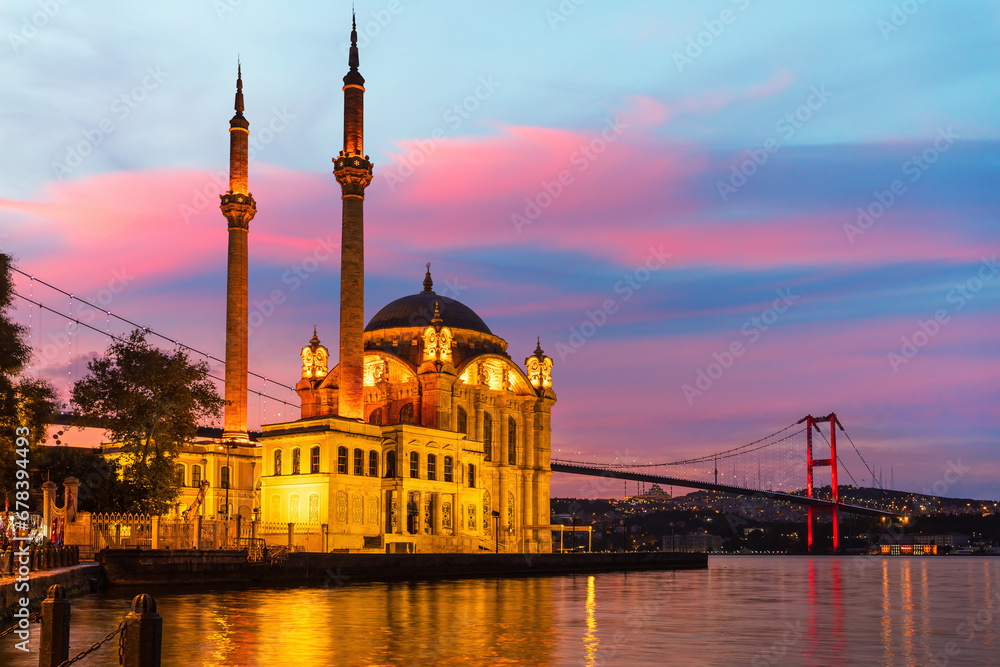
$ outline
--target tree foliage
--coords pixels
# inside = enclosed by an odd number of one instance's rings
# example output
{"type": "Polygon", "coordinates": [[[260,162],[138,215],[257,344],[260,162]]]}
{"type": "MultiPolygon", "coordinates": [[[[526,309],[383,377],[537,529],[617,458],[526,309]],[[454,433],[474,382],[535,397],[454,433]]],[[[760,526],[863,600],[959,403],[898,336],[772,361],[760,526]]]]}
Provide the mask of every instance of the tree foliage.
{"type": "Polygon", "coordinates": [[[78,498],[78,510],[82,512],[111,513],[132,512],[138,492],[134,487],[122,478],[119,460],[105,458],[99,449],[63,446],[41,447],[34,455],[32,461],[32,489],[40,491],[43,483],[50,480],[57,484],[56,501],[60,507],[65,501],[63,483],[66,478],[71,476],[79,479],[78,498]]]}
{"type": "Polygon", "coordinates": [[[192,363],[183,349],[167,353],[148,343],[144,331],[136,329],[127,340],[112,341],[105,356],[88,362],[88,375],[76,383],[72,390],[72,401],[80,417],[98,420],[104,424],[109,439],[120,446],[123,454],[123,479],[138,491],[136,511],[162,513],[168,510],[178,493],[174,460],[184,444],[192,441],[196,434],[198,422],[220,416],[224,403],[208,376],[208,366],[206,362],[192,363]]]}
{"type": "Polygon", "coordinates": [[[11,277],[11,258],[7,255],[0,253],[0,485],[5,489],[14,489],[15,459],[14,450],[17,436],[26,433],[17,429],[28,429],[26,437],[31,447],[44,441],[47,425],[56,406],[56,394],[50,383],[44,380],[23,376],[24,367],[30,361],[31,350],[27,342],[25,328],[12,321],[8,313],[13,298],[13,283],[11,277]]]}

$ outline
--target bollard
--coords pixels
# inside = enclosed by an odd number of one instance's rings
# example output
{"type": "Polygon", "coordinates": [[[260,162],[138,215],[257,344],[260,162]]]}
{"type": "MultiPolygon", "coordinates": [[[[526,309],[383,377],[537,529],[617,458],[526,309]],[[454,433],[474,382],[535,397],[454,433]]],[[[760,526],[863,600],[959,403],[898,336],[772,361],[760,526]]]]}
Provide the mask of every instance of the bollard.
{"type": "Polygon", "coordinates": [[[71,611],[70,603],[62,586],[54,585],[48,589],[46,598],[42,601],[41,610],[42,615],[39,650],[39,667],[55,667],[68,659],[69,655],[70,618],[71,611]]]}
{"type": "Polygon", "coordinates": [[[145,593],[135,597],[132,603],[131,612],[127,615],[125,625],[124,667],[161,667],[162,619],[156,611],[156,604],[154,599],[145,593]]]}
{"type": "Polygon", "coordinates": [[[74,556],[73,554],[74,565],[78,565],[80,561],[80,550],[79,546],[74,545],[73,550],[74,556]]]}
{"type": "Polygon", "coordinates": [[[42,547],[41,565],[41,569],[45,570],[52,569],[53,565],[53,547],[50,545],[46,545],[42,547]]]}

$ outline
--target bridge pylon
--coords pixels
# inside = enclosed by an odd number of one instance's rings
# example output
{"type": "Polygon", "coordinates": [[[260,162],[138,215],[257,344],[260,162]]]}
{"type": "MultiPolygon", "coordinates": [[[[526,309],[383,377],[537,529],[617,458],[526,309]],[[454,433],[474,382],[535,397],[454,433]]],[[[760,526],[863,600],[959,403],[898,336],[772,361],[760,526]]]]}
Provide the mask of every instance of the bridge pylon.
{"type": "MultiPolygon", "coordinates": [[[[834,553],[839,552],[839,537],[838,514],[839,498],[838,475],[838,462],[836,450],[836,429],[840,424],[835,413],[831,412],[828,416],[819,418],[813,417],[810,413],[798,423],[807,422],[807,476],[806,497],[813,498],[814,468],[830,466],[831,470],[832,504],[829,510],[832,516],[832,540],[834,553]],[[830,445],[831,449],[830,458],[824,459],[813,459],[813,429],[820,433],[818,424],[830,422],[830,445]]],[[[820,508],[808,505],[807,539],[808,551],[812,554],[814,541],[813,529],[815,514],[820,508]]]]}

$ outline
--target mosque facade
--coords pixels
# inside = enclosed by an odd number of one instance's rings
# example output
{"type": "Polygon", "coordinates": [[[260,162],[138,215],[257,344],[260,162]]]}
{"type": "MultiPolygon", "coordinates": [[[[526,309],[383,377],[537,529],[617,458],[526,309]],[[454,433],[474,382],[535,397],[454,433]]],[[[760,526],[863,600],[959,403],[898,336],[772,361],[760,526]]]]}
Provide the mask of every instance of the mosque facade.
{"type": "MultiPolygon", "coordinates": [[[[334,160],[334,173],[342,191],[342,241],[339,346],[336,364],[315,329],[300,351],[301,366],[296,390],[301,401],[301,419],[262,426],[254,473],[261,525],[322,526],[323,551],[415,552],[551,552],[550,493],[551,410],[557,398],[552,388],[552,361],[538,345],[521,367],[507,352],[508,345],[470,307],[435,292],[429,263],[420,291],[393,301],[364,323],[364,197],[374,169],[364,151],[364,80],[360,73],[356,30],[352,29],[348,73],[344,78],[344,148],[334,160]]],[[[230,186],[220,205],[229,225],[226,368],[226,408],[223,439],[229,446],[252,447],[246,428],[247,310],[247,235],[257,206],[248,188],[247,147],[250,127],[244,116],[241,75],[237,84],[236,114],[230,123],[230,186]]]]}

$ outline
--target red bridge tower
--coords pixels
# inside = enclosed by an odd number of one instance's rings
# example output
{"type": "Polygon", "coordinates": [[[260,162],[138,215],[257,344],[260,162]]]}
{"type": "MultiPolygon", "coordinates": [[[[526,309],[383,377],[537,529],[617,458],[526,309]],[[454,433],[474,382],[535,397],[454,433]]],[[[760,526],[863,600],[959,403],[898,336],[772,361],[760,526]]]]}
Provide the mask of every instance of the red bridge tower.
{"type": "MultiPolygon", "coordinates": [[[[833,552],[837,553],[839,549],[838,506],[839,501],[838,472],[836,445],[836,427],[843,429],[834,412],[824,417],[818,418],[808,415],[801,420],[807,423],[807,479],[806,496],[812,499],[813,495],[814,468],[829,466],[831,470],[832,500],[834,504],[831,509],[832,519],[832,532],[833,552]],[[818,423],[830,422],[830,458],[824,459],[813,459],[813,429],[820,433],[818,423]]],[[[813,528],[815,512],[819,509],[809,505],[808,510],[807,542],[809,552],[813,552],[813,528]]]]}

